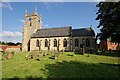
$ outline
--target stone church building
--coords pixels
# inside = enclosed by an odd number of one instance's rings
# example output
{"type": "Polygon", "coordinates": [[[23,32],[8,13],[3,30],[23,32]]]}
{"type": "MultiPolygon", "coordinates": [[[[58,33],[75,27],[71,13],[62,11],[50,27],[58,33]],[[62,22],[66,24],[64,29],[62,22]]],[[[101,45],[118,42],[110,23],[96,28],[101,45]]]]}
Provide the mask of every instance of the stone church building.
{"type": "Polygon", "coordinates": [[[42,29],[42,17],[38,15],[36,8],[34,12],[35,13],[29,14],[28,14],[26,10],[25,17],[25,23],[23,27],[22,40],[22,50],[25,51],[29,51],[36,50],[41,51],[39,50],[49,51],[47,50],[52,51],[56,50],[59,51],[79,51],[81,47],[85,49],[85,52],[87,52],[89,48],[95,48],[96,46],[95,38],[95,34],[92,28],[91,27],[89,28],[73,29],[72,30],[72,26],[68,26],[56,28],[50,28],[42,29]]]}

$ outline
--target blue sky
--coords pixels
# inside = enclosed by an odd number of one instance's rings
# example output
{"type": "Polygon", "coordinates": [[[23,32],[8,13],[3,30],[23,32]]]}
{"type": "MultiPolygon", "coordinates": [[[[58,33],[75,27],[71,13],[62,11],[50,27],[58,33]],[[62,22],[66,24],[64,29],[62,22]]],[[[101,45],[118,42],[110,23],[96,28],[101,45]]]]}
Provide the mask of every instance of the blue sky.
{"type": "Polygon", "coordinates": [[[76,29],[83,28],[89,28],[92,24],[92,27],[96,34],[100,30],[97,27],[98,23],[99,25],[98,21],[95,20],[96,16],[97,16],[96,13],[98,9],[96,6],[97,2],[8,2],[10,3],[6,2],[8,3],[2,3],[2,32],[1,32],[3,36],[3,41],[21,42],[22,40],[22,28],[24,25],[24,19],[25,9],[27,9],[29,14],[34,12],[35,5],[37,7],[37,11],[39,15],[42,14],[43,24],[42,23],[42,28],[50,28],[57,27],[72,26],[72,28],[78,28],[76,29]]]}

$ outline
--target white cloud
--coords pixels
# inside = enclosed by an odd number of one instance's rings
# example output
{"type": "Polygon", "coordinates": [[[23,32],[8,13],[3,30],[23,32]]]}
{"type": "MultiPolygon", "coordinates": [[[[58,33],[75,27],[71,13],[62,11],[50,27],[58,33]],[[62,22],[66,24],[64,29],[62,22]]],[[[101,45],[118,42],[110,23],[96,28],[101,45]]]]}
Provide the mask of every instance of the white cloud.
{"type": "Polygon", "coordinates": [[[0,2],[0,8],[8,8],[9,10],[13,10],[13,8],[9,2],[0,2]]]}
{"type": "Polygon", "coordinates": [[[20,19],[17,21],[24,23],[26,22],[22,19],[20,19]]]}
{"type": "Polygon", "coordinates": [[[43,25],[46,27],[48,27],[48,24],[43,25]]]}
{"type": "Polygon", "coordinates": [[[0,9],[2,6],[2,2],[0,2],[0,9]]]}
{"type": "Polygon", "coordinates": [[[22,36],[22,33],[20,32],[14,32],[6,31],[2,31],[4,32],[0,33],[0,36],[5,37],[11,38],[20,37],[22,36]]]}
{"type": "Polygon", "coordinates": [[[15,43],[19,42],[21,41],[13,40],[8,42],[12,42],[15,43]]]}

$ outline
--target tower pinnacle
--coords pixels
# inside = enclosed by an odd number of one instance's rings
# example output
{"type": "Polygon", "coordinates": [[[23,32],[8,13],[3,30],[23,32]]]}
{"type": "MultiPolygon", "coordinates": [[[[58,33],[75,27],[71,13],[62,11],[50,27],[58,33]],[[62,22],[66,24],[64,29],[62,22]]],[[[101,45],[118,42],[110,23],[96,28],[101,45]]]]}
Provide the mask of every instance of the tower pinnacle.
{"type": "Polygon", "coordinates": [[[34,14],[37,14],[37,9],[35,5],[35,9],[34,14]]]}
{"type": "Polygon", "coordinates": [[[28,9],[25,9],[25,13],[26,15],[28,11],[26,10],[28,9]]]}

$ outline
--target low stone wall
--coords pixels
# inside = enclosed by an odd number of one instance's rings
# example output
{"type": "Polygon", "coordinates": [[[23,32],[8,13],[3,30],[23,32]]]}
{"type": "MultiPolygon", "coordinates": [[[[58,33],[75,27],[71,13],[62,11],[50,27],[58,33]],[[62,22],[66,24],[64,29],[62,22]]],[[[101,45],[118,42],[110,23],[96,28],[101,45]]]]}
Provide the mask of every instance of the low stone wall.
{"type": "Polygon", "coordinates": [[[9,52],[13,52],[11,51],[17,52],[21,52],[22,50],[22,46],[13,46],[3,45],[0,47],[4,50],[2,51],[9,52]]]}
{"type": "Polygon", "coordinates": [[[22,50],[19,48],[8,48],[4,51],[10,52],[14,51],[15,52],[20,52],[22,50]]]}

